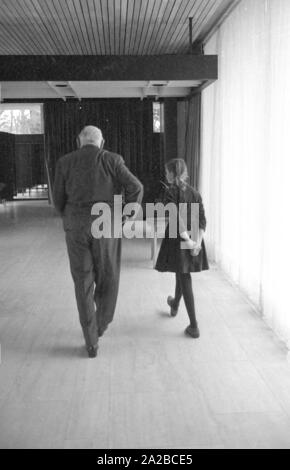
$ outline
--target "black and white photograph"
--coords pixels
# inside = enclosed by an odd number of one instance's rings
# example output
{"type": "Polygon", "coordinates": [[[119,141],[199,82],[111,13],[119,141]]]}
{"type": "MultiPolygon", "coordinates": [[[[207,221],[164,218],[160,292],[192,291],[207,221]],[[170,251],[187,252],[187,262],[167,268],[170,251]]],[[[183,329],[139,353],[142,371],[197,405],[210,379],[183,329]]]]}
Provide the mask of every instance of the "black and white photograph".
{"type": "Polygon", "coordinates": [[[195,465],[197,451],[290,449],[290,309],[288,271],[290,264],[290,0],[0,0],[0,450],[90,450],[94,465],[115,465],[124,468],[146,465],[195,465]]]}

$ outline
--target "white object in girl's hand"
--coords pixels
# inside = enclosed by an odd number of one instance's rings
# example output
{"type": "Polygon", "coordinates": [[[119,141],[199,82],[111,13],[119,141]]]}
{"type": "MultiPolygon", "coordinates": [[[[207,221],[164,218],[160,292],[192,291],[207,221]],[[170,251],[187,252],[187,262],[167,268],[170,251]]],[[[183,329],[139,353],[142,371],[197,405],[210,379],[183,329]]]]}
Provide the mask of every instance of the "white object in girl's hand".
{"type": "Polygon", "coordinates": [[[198,256],[199,253],[201,249],[201,244],[190,239],[189,240],[185,240],[180,243],[183,245],[181,245],[183,249],[189,249],[190,251],[190,255],[193,256],[198,256]]]}
{"type": "Polygon", "coordinates": [[[201,244],[196,243],[196,247],[195,245],[194,249],[190,250],[190,255],[193,256],[198,256],[200,252],[201,248],[201,244]]]}
{"type": "Polygon", "coordinates": [[[193,250],[196,246],[197,243],[190,239],[186,240],[184,240],[181,242],[182,246],[182,248],[187,249],[193,250]]]}

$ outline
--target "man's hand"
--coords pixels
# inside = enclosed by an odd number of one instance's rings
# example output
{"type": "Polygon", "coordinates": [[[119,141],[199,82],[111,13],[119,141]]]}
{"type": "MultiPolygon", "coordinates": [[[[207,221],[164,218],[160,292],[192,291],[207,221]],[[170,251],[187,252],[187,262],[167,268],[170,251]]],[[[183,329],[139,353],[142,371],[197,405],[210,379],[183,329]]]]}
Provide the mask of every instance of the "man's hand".
{"type": "Polygon", "coordinates": [[[129,218],[130,217],[126,215],[122,215],[122,226],[124,226],[127,221],[129,218]]]}

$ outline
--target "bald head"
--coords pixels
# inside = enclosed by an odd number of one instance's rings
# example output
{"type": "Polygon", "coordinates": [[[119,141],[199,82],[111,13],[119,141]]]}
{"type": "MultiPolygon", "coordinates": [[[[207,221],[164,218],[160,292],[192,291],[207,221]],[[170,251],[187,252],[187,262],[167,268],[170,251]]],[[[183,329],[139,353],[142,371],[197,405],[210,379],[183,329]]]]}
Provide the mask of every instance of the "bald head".
{"type": "Polygon", "coordinates": [[[82,130],[79,135],[80,143],[81,148],[82,146],[90,144],[95,145],[99,147],[101,147],[103,139],[102,133],[100,129],[94,126],[87,126],[82,129],[82,130]]]}

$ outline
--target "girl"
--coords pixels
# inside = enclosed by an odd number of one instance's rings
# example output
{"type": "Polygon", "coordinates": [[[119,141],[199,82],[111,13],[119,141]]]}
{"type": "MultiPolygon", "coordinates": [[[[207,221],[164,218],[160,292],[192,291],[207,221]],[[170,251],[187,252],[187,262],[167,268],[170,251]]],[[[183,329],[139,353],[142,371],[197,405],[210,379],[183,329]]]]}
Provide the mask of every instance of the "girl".
{"type": "Polygon", "coordinates": [[[206,251],[203,237],[206,226],[206,220],[201,195],[186,182],[188,175],[185,161],[181,159],[173,159],[166,163],[165,168],[166,174],[166,178],[169,184],[165,193],[165,204],[172,202],[176,204],[179,210],[179,204],[183,203],[187,203],[187,223],[185,228],[182,223],[178,223],[177,238],[169,238],[169,223],[167,226],[164,238],[162,242],[155,268],[159,272],[174,272],[176,277],[175,297],[168,296],[167,302],[170,308],[170,313],[172,317],[177,315],[180,301],[183,296],[190,322],[190,325],[186,328],[185,333],[193,338],[198,338],[200,334],[196,318],[193,292],[192,288],[191,273],[209,269],[206,251]],[[188,233],[191,223],[190,217],[191,213],[191,203],[199,203],[199,223],[198,238],[196,242],[191,239],[188,233]],[[181,249],[181,242],[184,242],[187,249],[181,249]]]}

